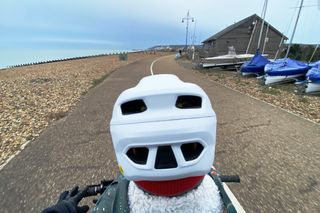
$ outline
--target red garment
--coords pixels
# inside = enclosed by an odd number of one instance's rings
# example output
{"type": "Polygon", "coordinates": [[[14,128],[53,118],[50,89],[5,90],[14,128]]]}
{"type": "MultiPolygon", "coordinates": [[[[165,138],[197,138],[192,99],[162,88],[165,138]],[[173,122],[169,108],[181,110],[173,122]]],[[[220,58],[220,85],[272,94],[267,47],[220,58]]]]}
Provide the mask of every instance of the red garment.
{"type": "Polygon", "coordinates": [[[193,189],[199,185],[202,181],[204,177],[205,176],[197,176],[193,177],[189,177],[181,179],[165,181],[134,181],[137,186],[143,190],[151,194],[159,196],[177,196],[185,193],[193,189]]]}

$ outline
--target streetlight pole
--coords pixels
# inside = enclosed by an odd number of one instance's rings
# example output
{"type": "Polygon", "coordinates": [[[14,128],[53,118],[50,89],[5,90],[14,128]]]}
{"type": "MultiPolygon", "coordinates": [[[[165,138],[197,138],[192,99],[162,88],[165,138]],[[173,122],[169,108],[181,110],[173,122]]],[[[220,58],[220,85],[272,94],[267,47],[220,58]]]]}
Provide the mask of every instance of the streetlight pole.
{"type": "Polygon", "coordinates": [[[196,29],[197,21],[196,19],[194,26],[194,30],[192,38],[191,36],[192,40],[192,44],[194,47],[194,45],[196,41],[196,37],[197,39],[196,34],[196,29]]]}
{"type": "Polygon", "coordinates": [[[194,44],[195,46],[196,37],[195,32],[196,34],[196,27],[197,21],[193,22],[195,23],[194,26],[194,30],[192,38],[192,48],[191,46],[192,50],[192,61],[194,61],[195,53],[195,48],[194,44]]]}
{"type": "Polygon", "coordinates": [[[189,9],[187,15],[187,16],[183,18],[182,17],[182,22],[183,24],[185,20],[187,22],[186,31],[186,38],[185,51],[187,51],[188,39],[188,35],[189,21],[190,19],[193,23],[194,22],[194,18],[190,16],[189,11],[189,9]]]}

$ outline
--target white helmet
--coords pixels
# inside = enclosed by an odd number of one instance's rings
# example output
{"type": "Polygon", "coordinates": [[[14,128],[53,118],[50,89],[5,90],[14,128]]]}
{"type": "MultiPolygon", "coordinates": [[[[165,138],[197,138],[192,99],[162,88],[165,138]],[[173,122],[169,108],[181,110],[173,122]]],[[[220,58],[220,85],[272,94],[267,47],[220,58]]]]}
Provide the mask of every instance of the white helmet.
{"type": "Polygon", "coordinates": [[[137,86],[126,90],[119,96],[114,106],[112,118],[110,125],[110,130],[115,151],[120,170],[127,179],[135,181],[144,180],[160,181],[173,180],[193,176],[202,176],[208,173],[213,163],[214,159],[216,135],[216,116],[213,110],[209,99],[205,92],[197,85],[183,82],[176,75],[163,74],[145,77],[141,79],[137,86]]]}

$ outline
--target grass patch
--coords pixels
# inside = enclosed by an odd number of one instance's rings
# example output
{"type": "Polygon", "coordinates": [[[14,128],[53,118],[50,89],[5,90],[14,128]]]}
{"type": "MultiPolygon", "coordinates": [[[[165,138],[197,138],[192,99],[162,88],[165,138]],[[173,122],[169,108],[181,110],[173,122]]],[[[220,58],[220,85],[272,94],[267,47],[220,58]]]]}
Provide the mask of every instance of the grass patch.
{"type": "Polygon", "coordinates": [[[67,114],[67,112],[52,112],[54,113],[50,113],[48,116],[49,119],[52,120],[58,120],[64,118],[67,114]]]}
{"type": "Polygon", "coordinates": [[[28,135],[26,138],[26,140],[29,141],[33,140],[34,136],[33,138],[32,134],[28,135]]]}
{"type": "Polygon", "coordinates": [[[95,87],[101,83],[108,77],[110,73],[106,73],[108,74],[103,75],[99,78],[93,80],[92,83],[92,88],[95,87]]]}

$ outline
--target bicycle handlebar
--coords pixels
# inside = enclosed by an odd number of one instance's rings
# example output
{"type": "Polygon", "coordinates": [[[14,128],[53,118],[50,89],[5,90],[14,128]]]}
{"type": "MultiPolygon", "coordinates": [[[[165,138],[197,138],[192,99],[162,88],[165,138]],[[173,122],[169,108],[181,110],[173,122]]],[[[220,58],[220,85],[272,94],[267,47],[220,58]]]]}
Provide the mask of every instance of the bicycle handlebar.
{"type": "Polygon", "coordinates": [[[222,182],[233,182],[240,183],[240,177],[237,175],[220,175],[219,177],[222,182]]]}
{"type": "MultiPolygon", "coordinates": [[[[105,190],[114,180],[102,180],[100,184],[86,186],[88,187],[86,192],[85,197],[95,196],[99,194],[102,194],[105,190]]],[[[219,175],[221,182],[235,182],[239,183],[240,181],[240,177],[237,175],[219,175]]]]}
{"type": "Polygon", "coordinates": [[[92,185],[87,186],[87,190],[85,196],[86,197],[94,196],[100,194],[102,194],[105,190],[113,181],[114,180],[102,180],[100,184],[92,185]]]}

